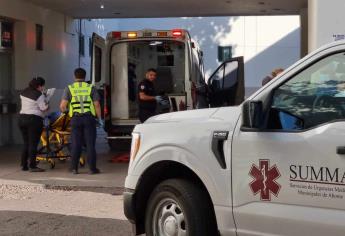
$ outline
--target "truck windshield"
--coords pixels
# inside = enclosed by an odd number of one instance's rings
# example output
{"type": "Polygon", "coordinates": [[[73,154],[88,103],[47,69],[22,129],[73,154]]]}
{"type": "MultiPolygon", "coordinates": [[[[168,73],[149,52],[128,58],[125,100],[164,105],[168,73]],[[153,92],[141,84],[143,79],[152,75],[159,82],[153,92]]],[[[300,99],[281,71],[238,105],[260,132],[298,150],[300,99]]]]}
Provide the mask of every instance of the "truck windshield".
{"type": "Polygon", "coordinates": [[[112,114],[114,118],[127,119],[133,119],[137,118],[137,88],[140,81],[144,79],[146,71],[150,68],[157,69],[157,78],[155,82],[155,91],[160,95],[185,94],[185,63],[186,59],[185,46],[184,42],[169,40],[149,40],[147,41],[132,41],[117,43],[112,47],[111,56],[111,66],[112,102],[112,106],[117,107],[121,107],[121,109],[114,109],[116,114],[112,114]]]}

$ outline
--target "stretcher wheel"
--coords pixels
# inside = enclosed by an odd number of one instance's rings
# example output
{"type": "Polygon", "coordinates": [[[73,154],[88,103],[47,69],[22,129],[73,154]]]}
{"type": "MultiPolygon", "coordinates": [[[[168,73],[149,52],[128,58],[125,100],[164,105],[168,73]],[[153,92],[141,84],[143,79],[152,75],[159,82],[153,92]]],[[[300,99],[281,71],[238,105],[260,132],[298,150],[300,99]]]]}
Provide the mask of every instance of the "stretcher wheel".
{"type": "Polygon", "coordinates": [[[50,164],[50,168],[53,169],[55,168],[55,161],[52,159],[48,159],[48,163],[50,164]]]}
{"type": "Polygon", "coordinates": [[[84,167],[85,165],[85,159],[82,157],[81,156],[79,163],[81,167],[84,167]]]}

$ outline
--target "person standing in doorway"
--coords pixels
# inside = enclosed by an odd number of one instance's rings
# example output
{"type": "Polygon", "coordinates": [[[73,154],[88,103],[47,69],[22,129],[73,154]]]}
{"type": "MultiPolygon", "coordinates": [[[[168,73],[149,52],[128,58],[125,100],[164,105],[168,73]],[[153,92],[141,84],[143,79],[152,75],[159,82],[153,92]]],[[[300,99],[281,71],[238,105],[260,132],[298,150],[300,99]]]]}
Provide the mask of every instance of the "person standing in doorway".
{"type": "Polygon", "coordinates": [[[280,68],[278,68],[272,71],[270,76],[266,76],[262,81],[262,86],[266,85],[266,84],[272,80],[284,71],[284,69],[280,68]]]}
{"type": "Polygon", "coordinates": [[[85,82],[86,72],[83,68],[77,68],[74,73],[75,81],[65,89],[60,105],[60,109],[62,112],[66,112],[69,106],[69,114],[71,118],[71,123],[72,149],[71,154],[72,158],[71,167],[72,174],[78,174],[78,167],[83,145],[84,143],[86,144],[87,158],[90,171],[88,172],[91,174],[97,174],[101,172],[96,166],[96,148],[95,150],[97,132],[96,131],[96,117],[97,115],[99,124],[103,126],[101,115],[100,97],[95,87],[85,82]]]}
{"type": "Polygon", "coordinates": [[[45,80],[40,77],[36,77],[31,80],[28,87],[20,94],[21,103],[21,107],[18,124],[23,138],[24,144],[22,152],[21,161],[21,167],[23,171],[39,172],[43,172],[45,169],[38,168],[36,160],[37,148],[43,128],[43,124],[44,112],[48,110],[48,105],[46,101],[45,95],[42,93],[44,89],[45,84],[45,80]]]}
{"type": "Polygon", "coordinates": [[[157,77],[157,73],[155,69],[151,68],[146,71],[145,79],[140,82],[138,86],[138,90],[139,110],[139,118],[142,123],[144,123],[147,119],[156,114],[157,101],[158,102],[160,102],[164,99],[160,96],[156,96],[156,93],[153,82],[155,81],[157,77]]]}

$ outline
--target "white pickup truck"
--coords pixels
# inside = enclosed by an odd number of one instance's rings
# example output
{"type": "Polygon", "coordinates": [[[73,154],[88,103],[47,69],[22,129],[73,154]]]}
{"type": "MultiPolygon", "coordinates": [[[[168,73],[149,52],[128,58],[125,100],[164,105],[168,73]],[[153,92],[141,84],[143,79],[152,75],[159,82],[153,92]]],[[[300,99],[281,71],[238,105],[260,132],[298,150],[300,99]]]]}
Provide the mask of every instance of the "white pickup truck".
{"type": "Polygon", "coordinates": [[[135,234],[145,233],[149,236],[205,236],[228,235],[345,235],[345,42],[336,42],[322,48],[300,60],[250,97],[239,106],[205,109],[165,114],[151,118],[145,123],[134,128],[130,164],[125,186],[124,199],[125,214],[134,225],[135,234]]]}

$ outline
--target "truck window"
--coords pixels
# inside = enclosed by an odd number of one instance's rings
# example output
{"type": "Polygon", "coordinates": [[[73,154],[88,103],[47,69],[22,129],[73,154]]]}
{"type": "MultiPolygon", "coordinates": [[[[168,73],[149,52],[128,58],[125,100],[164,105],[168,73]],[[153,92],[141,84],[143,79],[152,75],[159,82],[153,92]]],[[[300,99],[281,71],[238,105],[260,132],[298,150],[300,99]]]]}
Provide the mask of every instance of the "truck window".
{"type": "Polygon", "coordinates": [[[224,66],[223,66],[218,69],[218,70],[209,80],[210,85],[212,88],[214,92],[216,92],[223,89],[223,85],[224,79],[223,81],[224,71],[224,66]]]}
{"type": "Polygon", "coordinates": [[[238,63],[237,61],[233,61],[235,62],[225,64],[224,81],[224,89],[228,89],[233,87],[237,82],[238,74],[238,63]]]}
{"type": "Polygon", "coordinates": [[[339,53],[327,57],[315,63],[295,76],[284,84],[277,88],[273,93],[272,104],[269,115],[267,128],[271,129],[294,130],[299,130],[308,129],[326,123],[345,118],[345,53],[339,53]]]}

